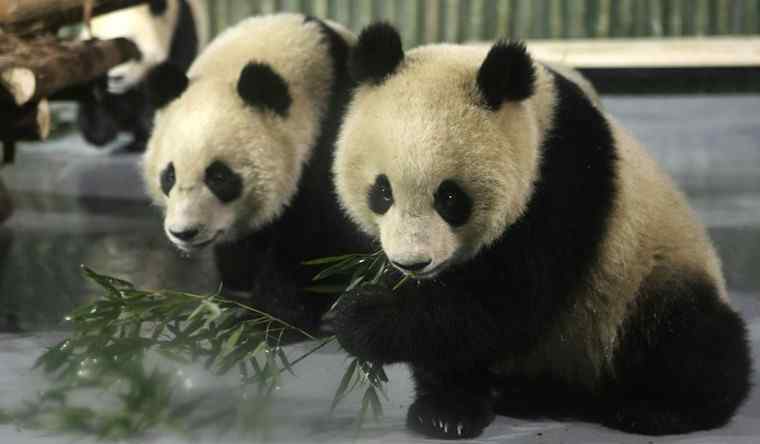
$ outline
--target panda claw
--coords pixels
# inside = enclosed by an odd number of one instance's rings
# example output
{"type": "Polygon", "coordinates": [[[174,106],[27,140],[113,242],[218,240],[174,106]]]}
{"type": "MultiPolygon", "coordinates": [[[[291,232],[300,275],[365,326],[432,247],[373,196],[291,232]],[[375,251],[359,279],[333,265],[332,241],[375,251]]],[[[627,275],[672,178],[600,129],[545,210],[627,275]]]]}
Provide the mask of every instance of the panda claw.
{"type": "Polygon", "coordinates": [[[445,423],[444,426],[444,433],[448,433],[448,423],[445,423]]]}
{"type": "Polygon", "coordinates": [[[457,434],[460,436],[464,435],[463,434],[463,424],[461,423],[460,422],[457,426],[457,434]]]}

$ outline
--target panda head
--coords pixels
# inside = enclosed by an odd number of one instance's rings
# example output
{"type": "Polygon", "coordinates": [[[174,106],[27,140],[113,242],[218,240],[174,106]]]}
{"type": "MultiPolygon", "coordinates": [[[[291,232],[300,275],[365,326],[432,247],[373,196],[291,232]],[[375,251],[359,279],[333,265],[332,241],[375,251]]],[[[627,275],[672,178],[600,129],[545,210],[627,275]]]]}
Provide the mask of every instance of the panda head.
{"type": "Polygon", "coordinates": [[[525,210],[531,194],[538,163],[539,132],[531,103],[536,81],[534,63],[521,44],[500,42],[489,48],[471,46],[433,45],[403,53],[398,32],[387,24],[375,24],[364,30],[351,57],[352,74],[359,85],[341,129],[333,171],[340,202],[349,215],[363,230],[379,239],[388,258],[402,271],[418,278],[432,278],[452,265],[467,260],[496,240],[525,210]]]}
{"type": "Polygon", "coordinates": [[[158,111],[144,160],[143,173],[149,193],[157,204],[165,208],[164,230],[169,239],[182,250],[192,251],[220,241],[233,240],[277,218],[295,193],[302,160],[298,157],[289,117],[293,111],[288,83],[268,64],[252,62],[235,73],[234,79],[226,76],[211,76],[188,79],[184,73],[168,65],[160,65],[147,78],[152,100],[158,111]]]}

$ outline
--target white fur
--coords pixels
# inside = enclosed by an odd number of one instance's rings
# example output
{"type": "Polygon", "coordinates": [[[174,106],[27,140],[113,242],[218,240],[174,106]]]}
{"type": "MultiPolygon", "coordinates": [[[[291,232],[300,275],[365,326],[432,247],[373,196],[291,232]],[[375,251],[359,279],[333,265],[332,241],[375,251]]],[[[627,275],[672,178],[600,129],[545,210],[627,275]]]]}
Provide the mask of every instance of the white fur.
{"type": "Polygon", "coordinates": [[[538,151],[543,125],[548,124],[545,110],[538,109],[531,103],[507,103],[496,113],[477,105],[476,73],[489,48],[484,46],[431,45],[407,52],[402,69],[403,74],[391,76],[380,87],[363,87],[358,90],[346,116],[337,147],[334,169],[336,184],[340,200],[350,216],[364,231],[380,238],[384,249],[392,260],[407,263],[410,258],[425,257],[433,260],[421,274],[442,270],[441,266],[469,258],[501,235],[503,228],[521,216],[530,195],[539,158],[538,151]],[[476,196],[470,222],[461,227],[452,229],[433,209],[433,194],[444,179],[454,179],[469,195],[476,196]],[[395,203],[385,215],[377,216],[367,206],[366,192],[379,173],[389,175],[395,203]],[[434,57],[436,63],[426,63],[434,57]]]}
{"type": "MultiPolygon", "coordinates": [[[[143,79],[149,70],[167,59],[173,34],[176,27],[179,14],[179,0],[167,0],[166,12],[153,16],[147,4],[138,5],[94,17],[90,23],[92,35],[88,35],[87,28],[83,30],[82,38],[93,37],[104,39],[123,37],[131,39],[141,51],[143,58],[121,64],[111,69],[108,74],[108,87],[110,92],[120,94],[132,88],[143,79]]],[[[205,0],[187,0],[197,28],[199,51],[208,40],[208,17],[205,0]]]]}
{"type": "MultiPolygon", "coordinates": [[[[218,36],[196,60],[189,70],[190,84],[183,94],[157,113],[154,130],[145,156],[144,175],[149,193],[157,204],[166,207],[165,228],[167,232],[198,226],[205,227],[194,243],[204,243],[212,239],[233,239],[274,221],[283,211],[296,193],[300,176],[315,144],[332,85],[332,60],[318,24],[314,22],[304,23],[304,16],[295,14],[277,14],[246,19],[218,36]],[[251,61],[266,62],[286,81],[293,102],[286,118],[246,105],[237,93],[236,86],[241,70],[251,61]],[[215,160],[223,161],[243,178],[243,197],[224,205],[211,194],[203,182],[205,168],[215,160]],[[176,185],[167,199],[160,190],[160,172],[171,162],[175,165],[176,185]]],[[[193,248],[180,242],[170,237],[179,247],[193,248]]]]}

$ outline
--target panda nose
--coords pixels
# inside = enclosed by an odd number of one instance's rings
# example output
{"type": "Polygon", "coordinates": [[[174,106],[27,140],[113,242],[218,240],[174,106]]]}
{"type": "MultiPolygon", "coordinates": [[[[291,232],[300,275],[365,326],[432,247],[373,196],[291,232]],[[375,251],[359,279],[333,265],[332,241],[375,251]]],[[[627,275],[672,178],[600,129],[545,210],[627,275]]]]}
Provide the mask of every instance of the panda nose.
{"type": "Polygon", "coordinates": [[[188,241],[194,238],[200,231],[196,228],[192,228],[185,230],[181,231],[177,231],[169,230],[172,236],[180,240],[184,241],[188,241]]]}
{"type": "Polygon", "coordinates": [[[430,258],[426,261],[417,262],[413,263],[405,264],[393,261],[392,263],[399,268],[408,271],[418,271],[423,269],[429,265],[432,261],[430,258]]]}

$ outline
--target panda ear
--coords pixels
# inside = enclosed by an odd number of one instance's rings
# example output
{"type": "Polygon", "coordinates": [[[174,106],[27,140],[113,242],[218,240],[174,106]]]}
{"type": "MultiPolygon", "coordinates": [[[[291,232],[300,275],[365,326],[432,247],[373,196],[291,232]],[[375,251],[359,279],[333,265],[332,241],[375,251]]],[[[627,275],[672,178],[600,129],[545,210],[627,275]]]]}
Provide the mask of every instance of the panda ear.
{"type": "Polygon", "coordinates": [[[245,66],[241,72],[237,85],[237,91],[239,95],[248,105],[259,108],[263,110],[271,110],[283,117],[287,116],[288,111],[292,102],[287,83],[278,73],[274,71],[270,65],[262,63],[251,62],[245,66]]]}
{"type": "Polygon", "coordinates": [[[379,22],[367,26],[361,33],[356,44],[351,53],[349,61],[349,69],[352,77],[358,83],[380,84],[385,78],[393,73],[404,59],[404,54],[400,34],[392,25],[384,22],[379,22]]]}
{"type": "Polygon", "coordinates": [[[186,75],[181,69],[174,65],[169,63],[164,63],[152,69],[149,73],[146,80],[147,90],[149,99],[154,108],[158,109],[162,108],[182,94],[188,86],[189,80],[186,75]]]}
{"type": "Polygon", "coordinates": [[[167,0],[150,0],[149,4],[149,8],[152,15],[157,16],[164,14],[168,6],[167,4],[167,0]]]}
{"type": "Polygon", "coordinates": [[[526,50],[525,45],[521,42],[502,42],[493,45],[478,71],[477,78],[477,86],[485,102],[486,107],[491,110],[498,110],[504,101],[521,101],[527,99],[533,94],[535,86],[535,72],[532,59],[526,50]]]}

